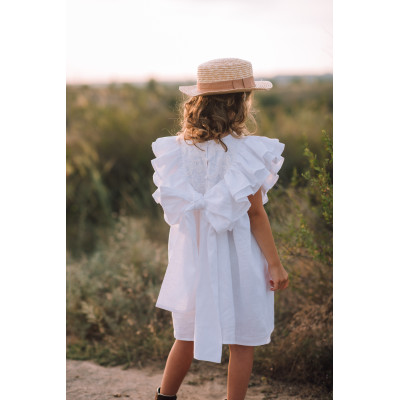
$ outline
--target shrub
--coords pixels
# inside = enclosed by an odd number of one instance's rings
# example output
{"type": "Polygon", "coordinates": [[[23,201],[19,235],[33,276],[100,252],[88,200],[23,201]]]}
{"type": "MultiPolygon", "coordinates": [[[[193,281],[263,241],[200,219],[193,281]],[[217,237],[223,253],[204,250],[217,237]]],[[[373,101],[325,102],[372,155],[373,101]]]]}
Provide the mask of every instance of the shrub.
{"type": "Polygon", "coordinates": [[[289,188],[281,188],[272,192],[268,208],[282,262],[289,273],[290,285],[287,290],[276,293],[275,314],[276,327],[270,345],[256,348],[255,357],[255,371],[289,381],[311,382],[324,385],[331,389],[333,370],[332,359],[333,343],[332,246],[332,146],[330,137],[323,131],[324,151],[321,160],[305,146],[304,153],[309,162],[309,167],[300,177],[295,175],[289,188]]]}
{"type": "Polygon", "coordinates": [[[69,341],[67,356],[73,358],[91,358],[102,364],[117,364],[134,365],[148,359],[166,357],[173,339],[171,319],[169,313],[154,307],[165,269],[166,253],[166,244],[161,245],[146,239],[144,231],[144,221],[135,220],[131,217],[120,217],[106,246],[102,246],[88,257],[83,257],[79,260],[69,259],[67,267],[67,334],[69,341]]]}

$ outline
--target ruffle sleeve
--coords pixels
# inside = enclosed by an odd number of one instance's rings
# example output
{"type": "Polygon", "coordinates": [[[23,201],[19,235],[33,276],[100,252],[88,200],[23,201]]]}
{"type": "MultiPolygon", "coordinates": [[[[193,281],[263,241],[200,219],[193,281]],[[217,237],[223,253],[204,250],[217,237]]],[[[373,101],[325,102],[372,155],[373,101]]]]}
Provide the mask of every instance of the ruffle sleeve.
{"type": "Polygon", "coordinates": [[[281,155],[284,149],[285,145],[278,140],[266,137],[254,136],[249,136],[241,139],[244,142],[239,144],[240,148],[236,153],[234,162],[224,178],[233,198],[239,202],[248,196],[255,194],[261,187],[263,205],[268,201],[267,192],[274,186],[279,177],[278,173],[282,166],[284,159],[281,155]]]}
{"type": "Polygon", "coordinates": [[[154,200],[163,207],[165,220],[170,225],[178,224],[182,209],[182,201],[190,201],[194,195],[188,191],[187,179],[182,170],[181,152],[179,146],[179,137],[175,136],[158,138],[152,145],[153,154],[157,157],[150,161],[154,169],[153,181],[157,188],[153,195],[154,200]]]}

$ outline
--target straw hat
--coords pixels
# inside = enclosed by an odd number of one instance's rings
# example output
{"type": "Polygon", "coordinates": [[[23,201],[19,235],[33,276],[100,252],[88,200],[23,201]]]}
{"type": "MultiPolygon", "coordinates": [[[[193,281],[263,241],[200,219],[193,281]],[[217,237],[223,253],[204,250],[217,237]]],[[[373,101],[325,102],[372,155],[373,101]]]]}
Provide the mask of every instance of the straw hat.
{"type": "Polygon", "coordinates": [[[218,94],[250,91],[255,90],[270,90],[273,86],[271,82],[267,81],[254,81],[252,66],[250,62],[241,59],[233,58],[222,58],[209,61],[198,66],[197,79],[197,85],[189,86],[180,86],[179,90],[187,95],[192,96],[218,94]]]}

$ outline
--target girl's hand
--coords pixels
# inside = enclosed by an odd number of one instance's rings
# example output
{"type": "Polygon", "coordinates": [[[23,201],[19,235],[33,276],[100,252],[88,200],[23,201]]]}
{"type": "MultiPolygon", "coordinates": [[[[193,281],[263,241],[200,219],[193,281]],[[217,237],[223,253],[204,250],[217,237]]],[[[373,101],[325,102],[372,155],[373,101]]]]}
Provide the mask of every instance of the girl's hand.
{"type": "Polygon", "coordinates": [[[271,290],[274,291],[281,289],[285,289],[288,287],[289,283],[288,275],[282,264],[279,264],[275,265],[269,265],[269,282],[271,286],[271,290]]]}

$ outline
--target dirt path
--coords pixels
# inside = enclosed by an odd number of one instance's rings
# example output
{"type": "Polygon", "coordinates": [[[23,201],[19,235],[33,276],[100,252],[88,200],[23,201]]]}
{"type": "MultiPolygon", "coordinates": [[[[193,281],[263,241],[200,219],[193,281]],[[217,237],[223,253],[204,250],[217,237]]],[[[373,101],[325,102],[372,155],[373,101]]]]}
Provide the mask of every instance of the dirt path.
{"type": "MultiPolygon", "coordinates": [[[[151,366],[140,369],[135,368],[124,370],[120,367],[102,367],[90,361],[83,361],[67,360],[67,400],[109,400],[117,398],[137,400],[153,400],[156,388],[160,385],[163,370],[156,366],[151,366]]],[[[205,400],[205,399],[222,400],[226,397],[226,366],[217,365],[215,366],[210,363],[201,363],[197,364],[194,362],[179,391],[178,399],[205,400]]],[[[308,386],[288,385],[272,381],[268,382],[258,377],[252,376],[245,400],[259,400],[274,399],[283,400],[306,399],[329,399],[332,398],[318,388],[308,386]]]]}

